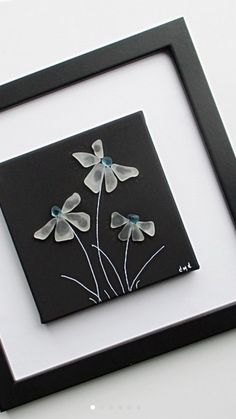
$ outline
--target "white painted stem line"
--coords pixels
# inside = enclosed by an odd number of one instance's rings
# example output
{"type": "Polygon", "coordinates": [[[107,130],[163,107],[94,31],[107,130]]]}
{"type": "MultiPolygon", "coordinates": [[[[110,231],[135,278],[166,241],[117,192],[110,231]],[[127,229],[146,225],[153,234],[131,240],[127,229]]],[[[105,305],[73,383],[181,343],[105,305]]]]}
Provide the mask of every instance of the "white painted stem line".
{"type": "Polygon", "coordinates": [[[130,288],[129,284],[127,268],[127,264],[128,252],[129,243],[129,239],[128,237],[126,244],[125,250],[124,265],[124,270],[125,278],[127,286],[128,291],[130,292],[133,289],[131,288],[130,288]]]}
{"type": "Polygon", "coordinates": [[[79,237],[75,232],[73,229],[72,229],[76,238],[82,249],[85,255],[91,272],[93,277],[96,289],[97,294],[96,294],[100,302],[102,301],[100,297],[100,294],[98,284],[95,273],[94,272],[91,261],[90,260],[89,256],[84,246],[79,237]]]}
{"type": "Polygon", "coordinates": [[[79,281],[72,277],[65,275],[61,275],[62,278],[65,278],[77,283],[78,284],[90,293],[96,297],[99,298],[98,295],[91,290],[79,281]]]}
{"type": "Polygon", "coordinates": [[[112,286],[112,285],[109,280],[104,266],[102,260],[101,256],[101,252],[99,250],[100,246],[99,239],[99,216],[100,202],[102,189],[102,185],[98,195],[97,205],[96,216],[96,235],[97,251],[99,262],[103,272],[106,280],[109,286],[115,295],[118,296],[118,295],[112,286]]]}
{"type": "Polygon", "coordinates": [[[109,294],[105,289],[104,292],[110,301],[111,298],[109,294]]]}
{"type": "Polygon", "coordinates": [[[89,300],[96,304],[98,303],[94,300],[94,299],[90,297],[89,300]]]}
{"type": "Polygon", "coordinates": [[[136,276],[133,281],[130,290],[131,288],[131,292],[135,283],[138,278],[147,266],[157,254],[158,254],[165,248],[164,244],[160,249],[157,250],[143,266],[140,270],[136,276]]]}
{"type": "Polygon", "coordinates": [[[107,260],[110,264],[116,275],[119,281],[123,294],[125,294],[125,290],[123,285],[119,274],[117,270],[112,262],[105,252],[97,246],[93,244],[92,247],[96,248],[98,251],[102,253],[102,254],[107,260]]]}
{"type": "Polygon", "coordinates": [[[136,283],[136,289],[138,289],[138,285],[140,282],[140,281],[139,279],[136,283]]]}

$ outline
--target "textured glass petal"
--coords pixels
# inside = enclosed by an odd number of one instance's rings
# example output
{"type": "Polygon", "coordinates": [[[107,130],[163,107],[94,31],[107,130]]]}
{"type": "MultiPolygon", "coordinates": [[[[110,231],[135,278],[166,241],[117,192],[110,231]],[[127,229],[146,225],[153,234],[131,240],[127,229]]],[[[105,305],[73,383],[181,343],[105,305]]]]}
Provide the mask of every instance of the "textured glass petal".
{"type": "Polygon", "coordinates": [[[116,228],[121,226],[129,222],[129,220],[128,219],[117,212],[113,212],[111,215],[111,226],[112,228],[116,228]]]}
{"type": "Polygon", "coordinates": [[[114,172],[120,181],[124,181],[130,178],[135,177],[139,175],[139,171],[136,168],[132,167],[125,166],[114,164],[113,163],[111,167],[114,172]]]}
{"type": "Polygon", "coordinates": [[[45,240],[50,234],[53,230],[56,224],[56,218],[52,219],[48,222],[41,228],[34,233],[34,238],[41,240],[45,240]]]}
{"type": "Polygon", "coordinates": [[[101,190],[105,167],[100,163],[93,167],[93,168],[87,176],[84,181],[85,185],[95,193],[97,193],[101,190]]]}
{"type": "Polygon", "coordinates": [[[139,223],[138,221],[136,225],[143,231],[150,236],[152,236],[152,238],[155,234],[155,226],[154,222],[150,221],[144,222],[140,221],[139,223]]]}
{"type": "Polygon", "coordinates": [[[132,228],[132,224],[128,222],[123,228],[119,234],[118,237],[121,241],[127,241],[130,237],[132,228]]]}
{"type": "Polygon", "coordinates": [[[102,141],[99,139],[93,143],[92,146],[93,149],[96,156],[100,158],[103,158],[104,157],[103,146],[102,141]]]}
{"type": "Polygon", "coordinates": [[[140,229],[136,226],[138,225],[133,224],[132,227],[132,240],[135,241],[142,241],[144,240],[144,236],[140,229]]]}
{"type": "Polygon", "coordinates": [[[80,164],[84,167],[89,167],[94,165],[100,162],[100,158],[90,153],[82,152],[78,152],[72,154],[74,158],[78,160],[80,164]]]}
{"type": "Polygon", "coordinates": [[[110,192],[114,191],[117,186],[118,182],[117,179],[114,174],[111,168],[110,167],[106,167],[105,170],[105,184],[106,192],[110,193],[110,192]]]}
{"type": "Polygon", "coordinates": [[[65,219],[81,231],[83,231],[84,232],[89,230],[90,228],[90,216],[86,213],[82,212],[79,212],[75,213],[70,213],[65,215],[65,219]]]}
{"type": "Polygon", "coordinates": [[[60,217],[61,218],[57,218],[56,222],[57,220],[55,231],[55,240],[58,242],[70,240],[74,238],[74,234],[67,221],[60,217]]]}
{"type": "Polygon", "coordinates": [[[67,213],[71,211],[76,207],[78,206],[81,200],[81,199],[80,195],[76,192],[75,192],[66,200],[62,208],[62,213],[67,213]]]}

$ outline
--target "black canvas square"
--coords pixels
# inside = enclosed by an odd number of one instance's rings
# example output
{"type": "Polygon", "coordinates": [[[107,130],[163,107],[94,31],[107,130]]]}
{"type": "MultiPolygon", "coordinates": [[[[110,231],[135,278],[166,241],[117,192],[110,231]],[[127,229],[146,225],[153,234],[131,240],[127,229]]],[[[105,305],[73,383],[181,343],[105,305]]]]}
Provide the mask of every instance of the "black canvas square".
{"type": "Polygon", "coordinates": [[[165,279],[197,269],[199,266],[172,195],[144,119],[143,112],[138,112],[2,163],[0,167],[0,204],[41,317],[41,321],[45,323],[80,310],[137,290],[165,279]]]}

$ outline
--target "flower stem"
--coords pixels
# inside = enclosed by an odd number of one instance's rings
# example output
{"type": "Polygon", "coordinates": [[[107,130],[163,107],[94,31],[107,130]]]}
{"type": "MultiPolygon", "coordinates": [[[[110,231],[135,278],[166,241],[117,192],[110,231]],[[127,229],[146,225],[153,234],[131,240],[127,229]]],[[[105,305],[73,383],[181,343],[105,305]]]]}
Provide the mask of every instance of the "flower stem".
{"type": "Polygon", "coordinates": [[[154,253],[143,266],[135,277],[130,288],[131,292],[132,291],[135,284],[135,283],[141,274],[148,265],[154,258],[154,257],[162,251],[165,247],[164,245],[154,253]]]}
{"type": "Polygon", "coordinates": [[[100,246],[99,237],[99,219],[100,201],[101,199],[102,185],[98,195],[97,205],[96,216],[96,235],[97,251],[99,262],[103,272],[106,280],[109,286],[115,295],[118,296],[118,295],[114,289],[108,278],[105,268],[102,261],[101,253],[99,250],[100,246]]]}
{"type": "Polygon", "coordinates": [[[115,273],[119,281],[123,294],[125,294],[125,290],[123,285],[122,282],[122,281],[118,272],[116,268],[110,259],[105,252],[96,246],[97,245],[92,244],[92,247],[96,248],[98,251],[102,253],[102,254],[107,260],[111,266],[115,273]]]}
{"type": "Polygon", "coordinates": [[[95,294],[98,298],[99,302],[101,302],[100,294],[98,284],[95,273],[94,272],[91,261],[90,260],[89,256],[82,242],[79,237],[76,233],[71,226],[71,228],[73,232],[85,255],[91,272],[95,285],[96,289],[96,294],[95,294]]]}
{"type": "Polygon", "coordinates": [[[124,268],[125,278],[127,286],[128,291],[131,291],[131,289],[129,285],[129,281],[128,277],[127,266],[128,253],[129,243],[130,239],[128,237],[126,244],[125,251],[124,264],[124,268]]]}
{"type": "Polygon", "coordinates": [[[109,294],[105,289],[104,292],[110,301],[111,298],[109,294]]]}
{"type": "Polygon", "coordinates": [[[72,277],[65,275],[61,275],[62,278],[65,278],[75,282],[78,284],[93,295],[98,298],[98,295],[91,290],[79,281],[72,277]]]}
{"type": "Polygon", "coordinates": [[[89,298],[89,300],[95,303],[96,305],[97,303],[93,298],[89,298]]]}

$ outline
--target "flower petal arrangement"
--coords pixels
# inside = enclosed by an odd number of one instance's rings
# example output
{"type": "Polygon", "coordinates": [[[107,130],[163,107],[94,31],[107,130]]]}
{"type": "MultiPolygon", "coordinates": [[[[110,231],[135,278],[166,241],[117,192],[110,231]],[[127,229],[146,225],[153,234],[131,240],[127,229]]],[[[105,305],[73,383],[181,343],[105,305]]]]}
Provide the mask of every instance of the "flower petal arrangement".
{"type": "Polygon", "coordinates": [[[121,231],[117,237],[122,241],[127,241],[131,237],[133,241],[139,242],[144,241],[144,236],[142,231],[148,235],[152,237],[155,235],[155,225],[153,221],[140,221],[139,215],[135,214],[129,214],[125,217],[117,212],[113,212],[111,216],[111,228],[117,228],[123,226],[121,231]]]}
{"type": "Polygon", "coordinates": [[[85,168],[93,166],[92,170],[90,172],[87,176],[84,181],[85,185],[93,192],[98,194],[101,189],[102,183],[105,176],[105,186],[106,192],[111,193],[116,189],[118,183],[117,179],[122,182],[126,181],[130,178],[135,177],[139,175],[139,171],[135,167],[131,167],[117,164],[115,164],[110,156],[104,156],[103,145],[102,141],[99,139],[92,144],[92,148],[94,152],[94,154],[83,152],[79,152],[73,153],[73,157],[85,168]]]}
{"type": "Polygon", "coordinates": [[[56,242],[60,242],[74,239],[74,232],[70,225],[71,224],[81,231],[85,232],[90,229],[90,217],[87,213],[83,212],[70,212],[78,206],[81,201],[81,196],[76,192],[68,198],[66,200],[61,208],[55,205],[51,208],[51,215],[54,217],[42,227],[34,233],[34,238],[41,240],[45,240],[51,233],[55,227],[55,232],[54,237],[56,242]]]}
{"type": "MultiPolygon", "coordinates": [[[[114,191],[118,184],[118,179],[122,182],[139,175],[139,170],[134,167],[115,164],[110,156],[104,156],[103,144],[100,138],[91,144],[94,154],[83,152],[79,152],[73,153],[73,157],[80,162],[83,167],[89,167],[93,166],[92,170],[89,173],[84,180],[84,184],[93,192],[98,194],[96,216],[96,246],[99,263],[109,290],[104,290],[105,294],[110,299],[110,291],[114,296],[118,296],[117,292],[110,280],[103,262],[103,256],[108,261],[115,273],[123,292],[124,292],[124,287],[120,276],[112,261],[104,251],[100,248],[99,229],[99,222],[100,204],[103,180],[105,177],[105,186],[106,192],[110,193],[114,191]]],[[[138,229],[133,232],[133,236],[136,237],[141,234],[138,229]]]]}

